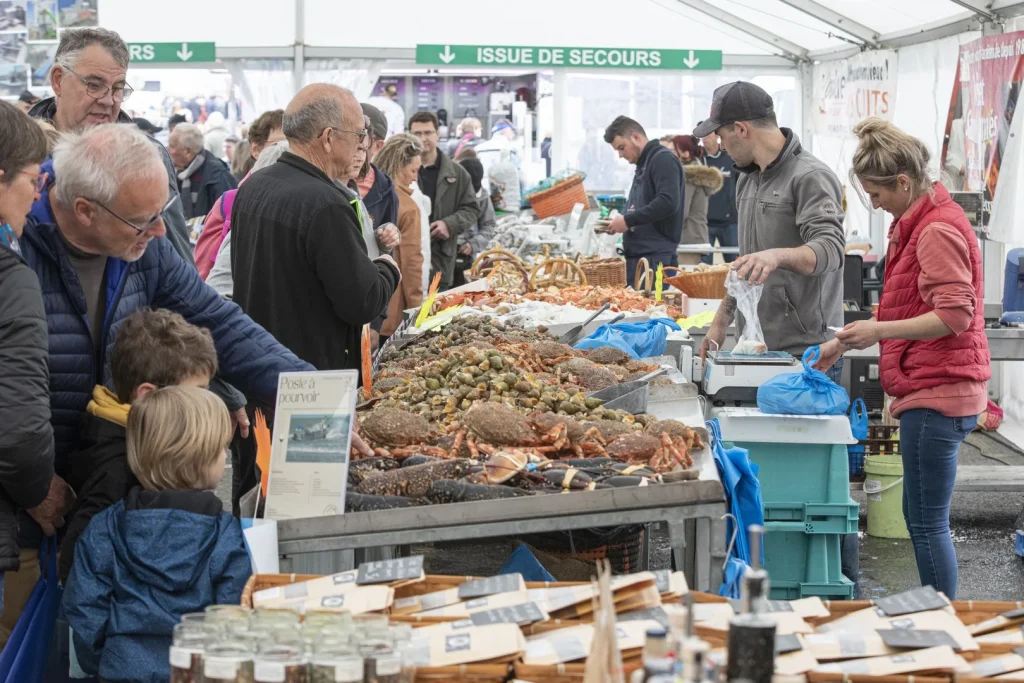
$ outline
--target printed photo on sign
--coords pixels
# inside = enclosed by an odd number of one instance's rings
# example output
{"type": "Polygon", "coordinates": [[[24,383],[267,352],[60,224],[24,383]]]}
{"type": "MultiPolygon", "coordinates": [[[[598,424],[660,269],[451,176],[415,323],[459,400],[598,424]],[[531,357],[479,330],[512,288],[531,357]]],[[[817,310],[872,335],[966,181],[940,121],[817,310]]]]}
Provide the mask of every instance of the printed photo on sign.
{"type": "Polygon", "coordinates": [[[26,0],[0,0],[0,32],[24,32],[27,28],[27,15],[26,0]]]}
{"type": "Polygon", "coordinates": [[[28,35],[28,41],[36,41],[57,40],[57,0],[26,0],[28,35]]]}
{"type": "Polygon", "coordinates": [[[59,24],[61,29],[98,26],[98,0],[58,0],[59,18],[59,24]]]}
{"type": "Polygon", "coordinates": [[[28,87],[28,67],[23,64],[15,64],[13,65],[0,65],[0,97],[15,97],[28,87]]]}
{"type": "Polygon", "coordinates": [[[10,33],[0,34],[0,64],[24,64],[27,59],[27,34],[23,32],[21,33],[10,33]]]}
{"type": "Polygon", "coordinates": [[[350,415],[320,414],[322,415],[291,415],[286,458],[286,462],[315,463],[343,463],[347,458],[350,415]]]}
{"type": "Polygon", "coordinates": [[[49,86],[50,82],[49,76],[54,64],[58,43],[42,43],[38,44],[29,44],[27,60],[31,78],[31,85],[35,87],[42,87],[49,86]]]}

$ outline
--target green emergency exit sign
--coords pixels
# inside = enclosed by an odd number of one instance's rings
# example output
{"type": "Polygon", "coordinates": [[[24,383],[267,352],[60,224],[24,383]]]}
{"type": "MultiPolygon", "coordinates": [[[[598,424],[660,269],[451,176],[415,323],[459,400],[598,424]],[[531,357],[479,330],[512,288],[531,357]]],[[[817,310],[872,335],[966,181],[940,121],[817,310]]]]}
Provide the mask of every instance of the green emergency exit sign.
{"type": "Polygon", "coordinates": [[[173,43],[128,43],[130,63],[208,63],[216,61],[216,47],[214,42],[177,42],[173,43]]]}
{"type": "Polygon", "coordinates": [[[695,70],[722,70],[722,51],[713,50],[647,49],[595,47],[543,47],[488,45],[444,45],[422,44],[416,47],[416,63],[424,65],[473,66],[495,66],[588,69],[649,69],[690,71],[695,70]]]}

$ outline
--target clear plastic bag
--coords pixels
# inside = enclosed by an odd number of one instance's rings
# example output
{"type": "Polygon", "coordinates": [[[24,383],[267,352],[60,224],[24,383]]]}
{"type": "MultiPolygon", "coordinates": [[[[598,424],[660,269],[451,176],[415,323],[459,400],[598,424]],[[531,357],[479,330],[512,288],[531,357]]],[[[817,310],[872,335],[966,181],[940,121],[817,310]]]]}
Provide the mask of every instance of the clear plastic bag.
{"type": "Polygon", "coordinates": [[[736,355],[764,355],[768,350],[765,343],[757,312],[758,306],[763,290],[763,285],[754,285],[738,277],[737,273],[733,270],[727,275],[725,286],[728,294],[736,300],[737,307],[743,318],[743,328],[732,353],[736,355]]]}

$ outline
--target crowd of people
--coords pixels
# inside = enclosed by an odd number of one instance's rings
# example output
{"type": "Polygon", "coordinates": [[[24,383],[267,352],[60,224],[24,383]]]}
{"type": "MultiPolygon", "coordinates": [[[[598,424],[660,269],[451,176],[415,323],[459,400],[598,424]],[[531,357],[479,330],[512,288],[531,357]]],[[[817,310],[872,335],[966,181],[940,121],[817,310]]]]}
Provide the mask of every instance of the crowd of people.
{"type": "MultiPolygon", "coordinates": [[[[495,221],[479,129],[469,122],[447,153],[439,148],[439,120],[430,111],[412,114],[406,135],[379,109],[335,85],[308,84],[284,108],[260,114],[233,148],[233,171],[199,128],[177,120],[165,147],[121,112],[133,89],[125,81],[129,58],[125,42],[111,30],[88,28],[63,31],[50,81],[56,96],[21,108],[0,101],[0,434],[0,563],[4,584],[0,642],[8,638],[40,574],[39,552],[58,536],[64,596],[58,633],[71,634],[70,651],[51,658],[77,675],[111,681],[167,681],[170,633],[180,615],[214,603],[237,603],[250,570],[237,517],[239,498],[258,484],[252,424],[256,407],[272,414],[280,372],[360,369],[362,330],[371,325],[380,340],[394,333],[404,310],[420,305],[432,275],[451,288],[489,240],[495,221]],[[222,478],[229,450],[232,463],[232,512],[211,491],[222,478]],[[189,221],[201,223],[195,249],[189,240],[189,221]]],[[[956,565],[947,530],[957,447],[984,406],[989,361],[982,325],[980,255],[963,213],[927,175],[927,152],[921,143],[879,120],[862,123],[854,172],[875,205],[894,213],[887,281],[877,319],[848,326],[831,339],[828,329],[842,325],[843,216],[840,181],[802,147],[793,131],[779,127],[770,96],[755,85],[735,82],[716,91],[710,116],[689,136],[650,141],[640,123],[621,116],[608,127],[604,139],[637,169],[626,209],[610,226],[622,234],[627,259],[674,265],[683,238],[739,244],[738,275],[766,286],[759,311],[768,348],[800,354],[809,346],[823,345],[821,367],[837,378],[845,350],[882,342],[882,381],[902,422],[907,482],[904,507],[924,581],[955,597],[956,565]],[[949,349],[962,354],[964,362],[948,366],[949,349]]],[[[721,344],[736,314],[736,301],[727,297],[706,337],[721,344]]],[[[491,140],[500,152],[508,131],[499,126],[491,140]]],[[[371,454],[356,434],[352,448],[371,454]]]]}

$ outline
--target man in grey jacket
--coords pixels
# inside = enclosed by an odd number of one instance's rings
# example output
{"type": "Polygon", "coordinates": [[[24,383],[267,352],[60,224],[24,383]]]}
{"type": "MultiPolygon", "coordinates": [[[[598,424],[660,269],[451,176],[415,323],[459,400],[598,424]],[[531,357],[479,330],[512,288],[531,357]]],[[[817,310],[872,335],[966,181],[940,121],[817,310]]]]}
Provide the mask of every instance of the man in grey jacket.
{"type": "MultiPolygon", "coordinates": [[[[843,270],[845,254],[841,183],[829,167],[804,150],[793,130],[778,127],[771,95],[752,83],[738,82],[719,87],[714,94],[710,117],[695,128],[694,135],[700,138],[717,131],[728,154],[734,159],[738,173],[737,194],[740,257],[731,265],[742,279],[765,286],[757,312],[769,350],[786,351],[798,357],[809,347],[823,343],[828,337],[828,326],[843,326],[843,270]]],[[[723,344],[727,329],[737,315],[735,299],[726,296],[701,347],[702,358],[711,343],[723,344]]]]}

